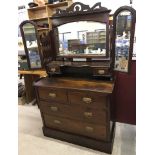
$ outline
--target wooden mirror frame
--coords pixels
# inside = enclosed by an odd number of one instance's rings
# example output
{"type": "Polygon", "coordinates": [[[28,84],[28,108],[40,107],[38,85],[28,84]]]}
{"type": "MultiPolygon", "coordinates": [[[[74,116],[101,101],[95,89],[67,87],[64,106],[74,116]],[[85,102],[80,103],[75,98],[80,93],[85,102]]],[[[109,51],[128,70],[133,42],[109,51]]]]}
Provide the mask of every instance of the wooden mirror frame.
{"type": "Polygon", "coordinates": [[[52,52],[54,52],[54,58],[72,58],[85,58],[89,59],[94,58],[110,58],[109,36],[109,12],[112,11],[107,9],[107,8],[101,6],[101,3],[97,3],[92,7],[90,8],[89,6],[79,2],[75,2],[69,7],[65,10],[57,9],[55,14],[51,17],[52,21],[52,34],[53,46],[54,44],[52,52]],[[88,21],[104,23],[106,24],[106,56],[95,55],[93,56],[84,55],[78,56],[75,55],[71,56],[58,56],[59,50],[59,45],[58,30],[58,26],[60,26],[64,24],[75,22],[79,22],[77,21],[88,21]],[[76,7],[79,6],[81,7],[76,7]]]}
{"type": "Polygon", "coordinates": [[[37,30],[37,26],[35,22],[27,20],[24,21],[19,25],[21,33],[21,34],[23,41],[25,52],[27,58],[28,66],[30,70],[36,70],[44,68],[43,67],[43,60],[42,56],[41,49],[39,41],[39,38],[37,30]],[[40,57],[41,63],[41,67],[39,68],[32,68],[30,64],[30,61],[27,47],[26,43],[25,34],[24,36],[23,26],[26,24],[29,23],[33,25],[35,30],[36,37],[38,46],[38,53],[40,57]]]}
{"type": "Polygon", "coordinates": [[[116,28],[117,18],[118,14],[122,12],[123,11],[129,11],[131,14],[132,18],[131,22],[130,39],[129,54],[129,58],[128,61],[129,59],[128,66],[128,72],[120,71],[118,72],[129,73],[130,69],[130,65],[132,60],[133,47],[134,39],[135,28],[136,18],[136,10],[133,8],[129,6],[123,6],[119,8],[118,8],[113,15],[113,28],[112,43],[112,67],[114,71],[119,71],[114,69],[115,63],[115,48],[116,32],[116,28]]]}

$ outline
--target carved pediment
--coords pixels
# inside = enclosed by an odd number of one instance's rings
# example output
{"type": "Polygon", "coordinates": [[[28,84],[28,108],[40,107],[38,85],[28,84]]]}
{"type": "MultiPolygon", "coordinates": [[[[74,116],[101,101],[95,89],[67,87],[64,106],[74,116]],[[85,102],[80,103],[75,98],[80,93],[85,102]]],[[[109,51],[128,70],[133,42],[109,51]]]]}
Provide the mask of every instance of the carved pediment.
{"type": "Polygon", "coordinates": [[[102,12],[100,11],[105,12],[109,12],[111,11],[106,8],[107,7],[102,7],[100,2],[96,3],[93,7],[89,8],[91,7],[88,5],[86,5],[80,2],[76,2],[74,3],[69,7],[65,10],[59,9],[57,9],[55,14],[52,16],[55,17],[69,16],[72,15],[87,14],[97,12],[102,12]]]}

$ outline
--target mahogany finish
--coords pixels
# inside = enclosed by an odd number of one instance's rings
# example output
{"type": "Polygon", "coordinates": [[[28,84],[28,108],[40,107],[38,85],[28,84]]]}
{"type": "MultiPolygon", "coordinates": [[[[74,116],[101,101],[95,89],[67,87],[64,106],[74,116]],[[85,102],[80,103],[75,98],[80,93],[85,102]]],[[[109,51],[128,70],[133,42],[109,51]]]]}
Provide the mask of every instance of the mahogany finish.
{"type": "Polygon", "coordinates": [[[105,94],[95,92],[79,91],[70,91],[68,97],[70,101],[71,104],[78,104],[82,105],[84,104],[88,106],[92,107],[96,109],[105,108],[107,108],[108,104],[107,106],[107,95],[105,94]],[[88,101],[89,102],[85,102],[86,98],[88,101]],[[97,107],[96,108],[96,103],[99,106],[97,107]]]}
{"type": "Polygon", "coordinates": [[[107,135],[106,130],[106,126],[100,125],[98,125],[87,123],[80,121],[62,118],[60,117],[50,116],[45,114],[44,117],[45,121],[45,125],[50,128],[52,128],[64,131],[71,133],[78,134],[78,135],[82,135],[86,136],[100,140],[105,140],[107,135]]]}
{"type": "Polygon", "coordinates": [[[111,94],[113,90],[114,86],[114,82],[112,81],[106,81],[92,80],[80,78],[69,78],[62,77],[60,78],[45,78],[37,82],[37,86],[40,87],[45,87],[45,84],[47,88],[57,88],[66,89],[83,90],[95,92],[99,92],[107,94],[111,94]]]}
{"type": "MultiPolygon", "coordinates": [[[[48,127],[48,132],[53,132],[53,129],[56,130],[65,132],[72,135],[84,136],[89,141],[90,137],[96,141],[102,140],[107,145],[111,144],[107,152],[111,152],[112,139],[115,137],[110,138],[111,134],[113,135],[112,124],[109,122],[112,121],[110,113],[111,113],[110,98],[113,91],[114,86],[114,82],[110,81],[111,82],[105,82],[97,80],[90,80],[81,78],[77,78],[59,77],[47,78],[47,77],[38,81],[34,84],[37,95],[37,99],[44,125],[44,134],[48,136],[49,133],[46,133],[48,127]]],[[[96,146],[96,149],[101,150],[100,146],[96,146]]],[[[101,149],[106,151],[107,148],[101,149]]],[[[83,145],[83,142],[80,143],[83,145]]]]}
{"type": "Polygon", "coordinates": [[[91,107],[91,106],[80,105],[63,104],[54,102],[50,102],[40,101],[39,106],[40,104],[40,110],[44,113],[48,115],[52,115],[61,116],[65,118],[68,118],[78,120],[86,121],[90,123],[99,124],[105,124],[106,126],[107,114],[107,110],[103,108],[100,108],[96,109],[91,107]]]}
{"type": "Polygon", "coordinates": [[[54,101],[60,102],[64,103],[68,101],[67,100],[66,92],[60,89],[53,89],[55,88],[49,89],[45,88],[41,88],[37,91],[39,92],[39,97],[41,100],[54,101]]]}
{"type": "MultiPolygon", "coordinates": [[[[112,152],[113,141],[115,133],[115,122],[113,118],[114,112],[113,104],[111,102],[111,98],[114,88],[114,81],[112,75],[111,60],[109,54],[109,12],[111,11],[104,7],[103,8],[99,2],[91,8],[87,5],[78,2],[73,4],[67,10],[57,10],[56,13],[52,18],[53,29],[50,33],[51,39],[52,56],[44,59],[46,69],[48,77],[39,80],[34,83],[37,99],[38,106],[39,106],[43,123],[43,132],[45,136],[51,137],[73,143],[108,153],[112,152]],[[94,57],[90,55],[85,56],[86,61],[76,61],[69,55],[65,57],[61,56],[58,56],[59,48],[58,28],[57,27],[63,24],[72,22],[75,21],[96,21],[102,23],[106,23],[106,56],[101,56],[95,55],[94,57]]],[[[76,55],[77,58],[81,58],[84,56],[76,55]]]]}
{"type": "Polygon", "coordinates": [[[43,132],[45,136],[51,137],[65,141],[76,144],[80,145],[93,149],[101,151],[112,154],[112,149],[114,140],[113,138],[115,135],[115,124],[113,124],[111,132],[110,139],[109,141],[98,140],[91,138],[83,136],[78,135],[76,134],[72,134],[70,133],[57,130],[48,128],[47,127],[43,127],[43,132]]]}

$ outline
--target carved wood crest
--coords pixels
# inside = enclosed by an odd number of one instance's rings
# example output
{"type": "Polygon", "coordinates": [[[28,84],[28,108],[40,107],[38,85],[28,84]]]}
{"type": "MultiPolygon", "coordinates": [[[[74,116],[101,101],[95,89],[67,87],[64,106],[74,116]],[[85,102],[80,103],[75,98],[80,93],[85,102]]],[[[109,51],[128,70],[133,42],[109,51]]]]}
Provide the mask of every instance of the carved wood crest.
{"type": "Polygon", "coordinates": [[[109,12],[112,10],[108,10],[106,7],[102,7],[101,4],[101,2],[96,3],[93,7],[89,8],[91,7],[88,5],[86,5],[80,2],[76,2],[74,3],[69,7],[65,10],[60,9],[56,9],[56,13],[52,16],[55,17],[69,16],[73,15],[86,14],[97,12],[109,12]]]}

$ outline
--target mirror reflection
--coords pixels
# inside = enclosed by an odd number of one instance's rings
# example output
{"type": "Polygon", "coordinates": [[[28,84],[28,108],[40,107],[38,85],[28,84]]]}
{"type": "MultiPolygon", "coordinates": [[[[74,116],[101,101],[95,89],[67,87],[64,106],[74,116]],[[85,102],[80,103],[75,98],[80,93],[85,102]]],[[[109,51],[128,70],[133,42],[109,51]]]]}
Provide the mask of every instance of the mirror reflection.
{"type": "Polygon", "coordinates": [[[117,18],[116,19],[116,31],[115,48],[115,65],[114,69],[119,71],[128,72],[129,53],[130,39],[131,23],[131,17],[132,17],[130,12],[125,10],[118,14],[117,18]]]}
{"type": "Polygon", "coordinates": [[[58,27],[59,37],[59,55],[63,56],[68,55],[99,55],[106,56],[106,24],[97,22],[87,21],[80,21],[78,22],[74,22],[65,24],[58,27]]]}
{"type": "Polygon", "coordinates": [[[40,59],[38,45],[37,38],[34,25],[31,24],[31,23],[28,23],[24,24],[23,28],[25,39],[26,44],[28,52],[30,64],[31,68],[41,68],[41,61],[40,59]]]}

